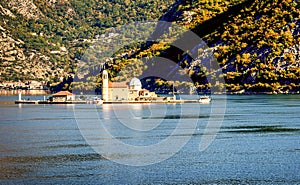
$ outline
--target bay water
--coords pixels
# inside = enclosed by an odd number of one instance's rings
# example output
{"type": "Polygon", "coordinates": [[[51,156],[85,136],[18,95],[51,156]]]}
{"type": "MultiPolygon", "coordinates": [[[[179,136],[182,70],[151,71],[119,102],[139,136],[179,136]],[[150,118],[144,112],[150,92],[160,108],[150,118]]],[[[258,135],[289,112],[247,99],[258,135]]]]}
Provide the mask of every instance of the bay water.
{"type": "MultiPolygon", "coordinates": [[[[214,102],[225,102],[226,105],[220,128],[215,128],[217,132],[206,132],[208,124],[213,112],[212,104],[187,104],[184,110],[180,104],[102,105],[94,105],[90,104],[82,105],[15,105],[12,101],[17,99],[17,96],[0,96],[0,184],[60,184],[64,183],[73,184],[212,184],[300,184],[300,95],[236,95],[218,96],[212,96],[214,102]],[[109,127],[109,131],[122,143],[138,146],[148,146],[159,143],[171,135],[180,121],[189,129],[176,136],[176,142],[169,146],[170,150],[188,136],[188,141],[177,151],[162,161],[155,160],[164,154],[159,149],[152,152],[153,163],[145,165],[132,165],[119,163],[117,159],[135,162],[145,158],[125,153],[110,153],[111,158],[105,156],[105,149],[101,153],[95,149],[83,134],[76,114],[83,111],[89,120],[99,125],[104,124],[109,127]],[[125,120],[132,125],[145,123],[160,120],[159,124],[148,130],[132,130],[121,123],[125,120]],[[203,150],[198,150],[205,135],[214,134],[208,147],[203,150]],[[91,112],[97,112],[98,119],[92,119],[91,112]],[[188,127],[196,122],[195,127],[188,127]],[[117,113],[121,118],[115,116],[117,113]],[[155,110],[158,115],[154,114],[155,110]]],[[[105,138],[100,137],[95,139],[101,143],[105,138]]],[[[43,99],[40,97],[30,97],[30,99],[43,99]]]]}

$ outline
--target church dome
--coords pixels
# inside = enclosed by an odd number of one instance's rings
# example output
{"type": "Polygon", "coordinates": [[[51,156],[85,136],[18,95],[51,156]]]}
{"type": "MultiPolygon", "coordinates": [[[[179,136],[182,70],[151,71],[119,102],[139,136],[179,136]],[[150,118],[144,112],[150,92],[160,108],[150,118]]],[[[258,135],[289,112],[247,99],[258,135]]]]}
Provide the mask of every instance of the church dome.
{"type": "Polygon", "coordinates": [[[141,81],[137,78],[133,78],[130,82],[129,84],[130,88],[130,89],[137,90],[141,90],[142,86],[141,81]]]}

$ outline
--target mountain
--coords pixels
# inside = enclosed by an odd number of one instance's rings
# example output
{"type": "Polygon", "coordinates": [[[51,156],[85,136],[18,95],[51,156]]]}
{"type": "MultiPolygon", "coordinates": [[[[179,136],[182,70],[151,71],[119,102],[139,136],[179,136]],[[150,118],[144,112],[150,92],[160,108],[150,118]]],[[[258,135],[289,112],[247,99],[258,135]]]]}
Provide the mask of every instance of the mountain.
{"type": "MultiPolygon", "coordinates": [[[[161,49],[158,56],[170,59],[186,70],[191,76],[199,91],[206,91],[212,86],[218,86],[219,90],[225,86],[228,92],[244,92],[248,93],[259,92],[273,92],[277,93],[288,92],[300,92],[300,70],[300,2],[297,0],[271,0],[261,1],[257,0],[233,1],[190,1],[178,0],[169,11],[160,18],[164,21],[173,22],[179,24],[196,33],[209,47],[200,51],[196,43],[187,51],[178,50],[178,48],[171,46],[184,41],[185,34],[182,39],[177,40],[168,47],[164,43],[160,43],[161,49]],[[209,66],[211,58],[210,55],[214,56],[218,62],[219,66],[215,67],[209,66]],[[223,77],[226,83],[221,83],[216,80],[211,82],[207,79],[218,79],[223,77]],[[194,54],[191,51],[198,52],[198,58],[190,57],[194,54]],[[220,67],[222,71],[220,74],[220,67]]],[[[168,26],[166,22],[166,25],[160,25],[156,34],[162,34],[166,32],[168,26]]],[[[151,49],[153,44],[158,45],[154,43],[140,52],[143,53],[157,53],[157,46],[155,52],[151,49]]]]}
{"type": "MultiPolygon", "coordinates": [[[[150,20],[156,20],[167,21],[153,33],[160,37],[168,32],[170,36],[172,31],[167,30],[169,21],[192,31],[207,44],[208,48],[201,48],[196,44],[191,46],[189,51],[181,50],[173,46],[183,40],[174,37],[165,42],[147,42],[128,47],[120,51],[119,56],[105,63],[106,67],[110,72],[112,80],[124,64],[130,64],[136,67],[136,62],[140,57],[150,59],[159,57],[169,59],[182,68],[186,73],[190,75],[198,91],[209,91],[211,86],[217,86],[220,90],[224,87],[230,92],[295,92],[300,91],[300,59],[299,54],[300,44],[300,2],[296,0],[241,0],[179,0],[175,1],[141,0],[137,1],[119,0],[92,0],[88,1],[80,0],[1,0],[0,5],[0,37],[0,48],[1,74],[0,81],[18,81],[35,80],[44,81],[54,85],[60,82],[60,78],[64,77],[66,82],[70,74],[75,74],[84,53],[98,38],[109,37],[106,33],[113,28],[137,21],[150,20]],[[216,67],[210,66],[210,61],[213,56],[220,65],[216,67]],[[208,79],[224,78],[225,82],[213,81],[208,79]],[[193,57],[191,52],[197,52],[198,58],[193,57]]],[[[168,86],[169,84],[158,79],[152,79],[147,82],[159,84],[159,86],[168,86]]],[[[98,62],[97,57],[93,57],[89,60],[98,62]]],[[[70,88],[69,84],[63,87],[70,88]]]]}
{"type": "Polygon", "coordinates": [[[77,64],[84,52],[99,36],[103,34],[112,27],[125,24],[136,21],[149,20],[156,20],[165,13],[173,2],[170,0],[163,1],[155,0],[140,0],[136,1],[122,0],[90,0],[88,1],[82,0],[0,0],[0,63],[1,67],[0,74],[0,82],[36,80],[48,82],[52,84],[58,83],[61,78],[66,78],[75,73],[77,64]]]}

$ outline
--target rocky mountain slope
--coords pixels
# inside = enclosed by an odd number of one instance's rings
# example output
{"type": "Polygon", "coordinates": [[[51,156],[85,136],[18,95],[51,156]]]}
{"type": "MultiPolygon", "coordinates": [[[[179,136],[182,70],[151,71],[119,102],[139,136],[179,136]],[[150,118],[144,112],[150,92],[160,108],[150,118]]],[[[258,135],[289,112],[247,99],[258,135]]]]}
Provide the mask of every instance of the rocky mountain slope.
{"type": "Polygon", "coordinates": [[[11,81],[17,81],[36,80],[48,82],[54,84],[76,72],[76,66],[81,57],[90,44],[108,29],[115,26],[141,20],[157,20],[167,9],[172,2],[171,0],[163,1],[156,0],[136,1],[117,1],[89,0],[91,1],[79,0],[2,0],[0,3],[0,72],[0,82],[11,81]]]}
{"type": "Polygon", "coordinates": [[[0,81],[20,81],[24,82],[28,80],[35,80],[47,82],[48,81],[58,81],[59,77],[67,76],[69,71],[64,71],[69,67],[64,67],[64,63],[54,60],[58,56],[63,56],[67,54],[67,50],[63,45],[60,47],[52,47],[60,44],[52,41],[53,34],[49,35],[44,34],[44,32],[36,32],[38,29],[36,23],[41,20],[46,20],[46,17],[34,3],[33,1],[27,0],[6,0],[1,2],[0,7],[0,15],[1,19],[0,28],[0,54],[1,76],[0,81]]]}

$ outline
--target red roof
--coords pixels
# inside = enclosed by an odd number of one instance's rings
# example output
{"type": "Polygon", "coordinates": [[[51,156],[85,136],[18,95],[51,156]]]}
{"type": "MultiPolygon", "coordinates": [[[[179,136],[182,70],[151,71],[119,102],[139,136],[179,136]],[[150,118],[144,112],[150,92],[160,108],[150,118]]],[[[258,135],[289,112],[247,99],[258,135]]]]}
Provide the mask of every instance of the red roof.
{"type": "Polygon", "coordinates": [[[109,88],[128,88],[127,82],[109,82],[109,88]]]}
{"type": "Polygon", "coordinates": [[[53,96],[72,96],[75,94],[73,94],[68,91],[61,91],[52,95],[53,96]]]}
{"type": "Polygon", "coordinates": [[[140,92],[151,92],[149,90],[145,89],[141,89],[140,92]]]}

